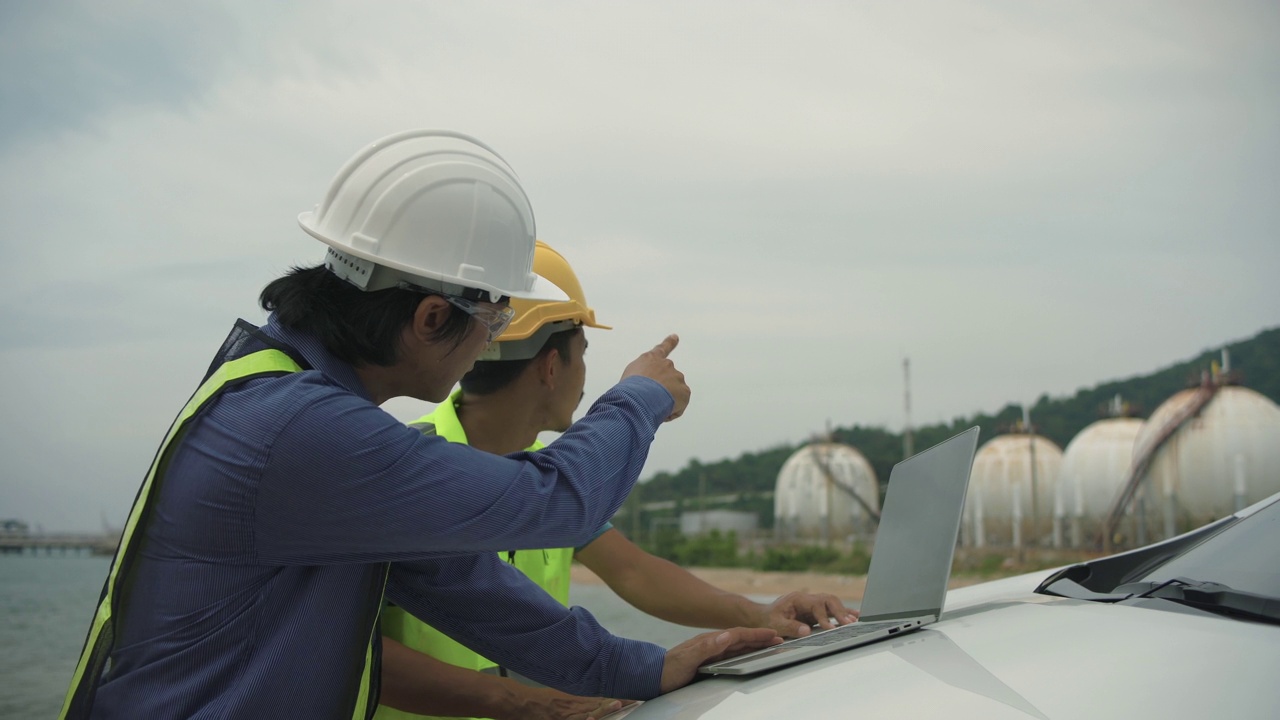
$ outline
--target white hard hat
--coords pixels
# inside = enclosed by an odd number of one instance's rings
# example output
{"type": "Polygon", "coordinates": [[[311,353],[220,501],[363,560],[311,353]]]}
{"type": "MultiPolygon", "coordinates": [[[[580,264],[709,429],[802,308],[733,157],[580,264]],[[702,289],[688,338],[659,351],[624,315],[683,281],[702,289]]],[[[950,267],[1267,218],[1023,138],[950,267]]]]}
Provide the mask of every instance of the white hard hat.
{"type": "Polygon", "coordinates": [[[407,285],[456,295],[469,289],[487,292],[493,302],[502,296],[549,300],[567,300],[567,294],[532,271],[536,232],[532,208],[513,170],[496,152],[468,135],[442,130],[412,130],[377,140],[352,157],[335,176],[323,200],[313,211],[300,213],[297,221],[306,232],[330,246],[325,263],[332,272],[364,290],[372,291],[407,285]]]}

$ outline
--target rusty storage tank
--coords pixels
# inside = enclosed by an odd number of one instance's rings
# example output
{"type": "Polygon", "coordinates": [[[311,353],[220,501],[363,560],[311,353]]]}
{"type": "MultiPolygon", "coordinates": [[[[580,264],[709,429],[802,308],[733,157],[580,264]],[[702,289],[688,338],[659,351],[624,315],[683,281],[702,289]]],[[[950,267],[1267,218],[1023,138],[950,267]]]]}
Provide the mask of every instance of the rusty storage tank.
{"type": "Polygon", "coordinates": [[[832,442],[813,442],[793,453],[784,464],[778,475],[775,493],[775,531],[778,538],[784,540],[815,539],[828,541],[843,540],[852,536],[864,539],[873,538],[880,508],[878,482],[874,470],[864,456],[851,446],[832,442]]]}
{"type": "Polygon", "coordinates": [[[1141,456],[1149,455],[1144,472],[1138,480],[1133,510],[1137,526],[1133,531],[1136,544],[1174,536],[1220,518],[1280,491],[1280,406],[1258,392],[1239,386],[1211,384],[1178,392],[1156,408],[1135,440],[1135,464],[1141,456]]]}
{"type": "Polygon", "coordinates": [[[1063,509],[1064,518],[1056,515],[1055,539],[1065,534],[1067,543],[1072,547],[1092,546],[1101,531],[1103,522],[1126,480],[1132,462],[1135,440],[1145,423],[1140,418],[1114,417],[1097,421],[1084,428],[1069,442],[1064,450],[1059,474],[1057,506],[1063,509]],[[1067,528],[1060,528],[1064,520],[1067,528]]]}
{"type": "Polygon", "coordinates": [[[997,436],[980,447],[974,460],[964,511],[961,542],[974,547],[995,546],[1021,547],[1032,542],[1043,545],[1050,538],[1057,481],[1063,453],[1056,444],[1042,436],[1019,432],[997,436]]]}

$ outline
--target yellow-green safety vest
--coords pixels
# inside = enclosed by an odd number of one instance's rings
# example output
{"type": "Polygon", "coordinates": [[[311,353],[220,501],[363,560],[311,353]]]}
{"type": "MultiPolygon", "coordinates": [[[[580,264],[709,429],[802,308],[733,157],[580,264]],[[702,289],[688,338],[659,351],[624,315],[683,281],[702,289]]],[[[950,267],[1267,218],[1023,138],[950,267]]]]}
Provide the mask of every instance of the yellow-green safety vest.
{"type": "MultiPolygon", "coordinates": [[[[59,716],[61,720],[88,718],[92,711],[94,699],[104,668],[113,648],[116,631],[116,618],[120,615],[117,590],[127,579],[152,506],[164,479],[159,469],[165,466],[178,445],[188,423],[205,405],[225,390],[252,379],[298,372],[303,368],[284,352],[276,349],[265,349],[222,363],[201,384],[171,426],[158,451],[132,507],[100,598],[99,604],[59,716]]],[[[365,657],[359,694],[352,711],[353,720],[368,718],[373,709],[370,694],[374,647],[378,639],[378,624],[376,620],[365,657]]]]}
{"type": "MultiPolygon", "coordinates": [[[[381,633],[413,649],[450,664],[471,670],[491,672],[498,664],[467,648],[399,607],[393,605],[383,608],[381,633]]],[[[523,550],[499,554],[565,606],[569,603],[570,571],[574,548],[558,548],[542,550],[523,550]]],[[[466,434],[457,416],[455,404],[460,391],[455,393],[435,411],[410,424],[426,434],[435,434],[451,442],[467,444],[466,434]]],[[[397,710],[386,706],[379,706],[374,720],[437,720],[432,716],[424,716],[397,710]]],[[[540,450],[545,445],[536,441],[527,450],[540,450]]]]}

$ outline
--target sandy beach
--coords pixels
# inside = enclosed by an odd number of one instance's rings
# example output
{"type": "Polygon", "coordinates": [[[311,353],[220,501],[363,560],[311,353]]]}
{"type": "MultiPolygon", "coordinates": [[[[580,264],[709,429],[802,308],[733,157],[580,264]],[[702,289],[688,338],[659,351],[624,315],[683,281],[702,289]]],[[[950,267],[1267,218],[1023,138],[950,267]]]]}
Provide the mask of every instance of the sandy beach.
{"type": "MultiPolygon", "coordinates": [[[[693,568],[686,568],[696,576],[722,589],[746,595],[768,595],[775,596],[795,590],[832,593],[843,600],[861,601],[865,584],[865,576],[854,576],[801,572],[766,572],[743,568],[693,568]]],[[[578,562],[571,566],[571,582],[581,584],[603,584],[599,577],[578,562]]],[[[968,577],[953,577],[948,587],[954,588],[981,582],[980,578],[968,577]]]]}

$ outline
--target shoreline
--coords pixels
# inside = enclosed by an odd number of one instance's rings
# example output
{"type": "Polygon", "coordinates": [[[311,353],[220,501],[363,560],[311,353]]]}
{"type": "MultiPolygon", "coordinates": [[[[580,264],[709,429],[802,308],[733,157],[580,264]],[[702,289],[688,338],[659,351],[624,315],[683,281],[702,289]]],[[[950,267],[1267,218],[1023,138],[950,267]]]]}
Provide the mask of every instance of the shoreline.
{"type": "MultiPolygon", "coordinates": [[[[832,594],[843,600],[861,601],[865,587],[865,575],[841,575],[810,572],[768,572],[745,568],[711,568],[687,567],[690,573],[720,589],[742,595],[771,596],[776,597],[791,591],[801,591],[832,594]]],[[[589,585],[604,585],[603,581],[593,572],[576,562],[571,565],[570,583],[589,585]]],[[[952,589],[982,582],[985,578],[969,576],[953,577],[947,586],[952,589]]]]}

